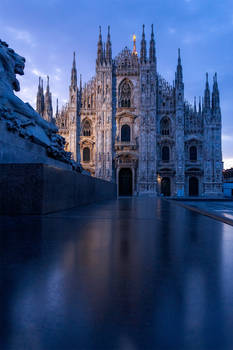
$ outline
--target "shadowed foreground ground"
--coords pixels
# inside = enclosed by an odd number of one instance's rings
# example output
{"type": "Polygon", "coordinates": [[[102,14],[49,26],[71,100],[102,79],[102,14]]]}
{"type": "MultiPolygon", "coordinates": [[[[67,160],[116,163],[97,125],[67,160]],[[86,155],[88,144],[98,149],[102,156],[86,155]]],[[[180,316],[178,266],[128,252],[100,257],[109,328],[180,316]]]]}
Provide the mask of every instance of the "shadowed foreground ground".
{"type": "Polygon", "coordinates": [[[107,202],[42,217],[0,217],[1,296],[0,303],[0,349],[5,350],[47,350],[114,349],[119,350],[160,349],[229,350],[233,348],[233,227],[224,224],[190,211],[170,202],[152,198],[125,198],[117,201],[107,202]]]}

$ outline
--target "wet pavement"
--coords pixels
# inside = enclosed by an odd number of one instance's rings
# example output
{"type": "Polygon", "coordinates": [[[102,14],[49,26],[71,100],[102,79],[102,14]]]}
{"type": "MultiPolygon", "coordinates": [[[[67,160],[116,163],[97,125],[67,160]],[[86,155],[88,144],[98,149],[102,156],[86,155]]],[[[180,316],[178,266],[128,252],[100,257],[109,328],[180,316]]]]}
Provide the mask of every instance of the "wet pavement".
{"type": "Polygon", "coordinates": [[[185,201],[184,204],[191,206],[195,208],[198,208],[207,212],[212,213],[222,218],[226,218],[232,220],[232,224],[233,222],[233,201],[199,201],[195,200],[197,201],[185,201]]]}
{"type": "Polygon", "coordinates": [[[188,210],[172,202],[153,198],[126,198],[92,205],[42,217],[0,217],[1,296],[0,301],[0,350],[74,350],[88,349],[140,350],[154,349],[233,350],[233,227],[188,210]]]}

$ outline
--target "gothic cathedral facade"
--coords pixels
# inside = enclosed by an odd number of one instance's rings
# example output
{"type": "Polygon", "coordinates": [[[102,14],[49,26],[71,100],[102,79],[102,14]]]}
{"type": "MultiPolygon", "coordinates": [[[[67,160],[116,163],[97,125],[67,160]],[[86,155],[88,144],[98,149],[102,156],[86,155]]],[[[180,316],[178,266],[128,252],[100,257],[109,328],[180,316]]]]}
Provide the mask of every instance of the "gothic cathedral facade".
{"type": "MultiPolygon", "coordinates": [[[[212,97],[209,88],[208,75],[206,75],[206,83],[203,100],[199,100],[198,107],[195,98],[193,106],[185,100],[182,65],[179,50],[178,57],[178,62],[173,85],[165,81],[157,71],[156,53],[153,26],[147,55],[147,45],[143,26],[140,55],[136,52],[136,38],[133,39],[133,51],[126,47],[113,59],[109,27],[106,44],[102,40],[101,27],[97,46],[96,75],[87,84],[78,86],[76,64],[74,55],[68,104],[58,111],[58,106],[54,120],[59,128],[59,132],[66,140],[66,149],[72,153],[74,160],[81,162],[83,168],[96,177],[118,183],[118,195],[142,195],[146,194],[183,197],[192,196],[216,197],[222,195],[222,161],[221,138],[221,115],[217,75],[214,75],[212,97]]],[[[51,121],[52,106],[47,106],[50,96],[49,85],[43,100],[43,88],[40,81],[37,97],[37,111],[51,121]]]]}

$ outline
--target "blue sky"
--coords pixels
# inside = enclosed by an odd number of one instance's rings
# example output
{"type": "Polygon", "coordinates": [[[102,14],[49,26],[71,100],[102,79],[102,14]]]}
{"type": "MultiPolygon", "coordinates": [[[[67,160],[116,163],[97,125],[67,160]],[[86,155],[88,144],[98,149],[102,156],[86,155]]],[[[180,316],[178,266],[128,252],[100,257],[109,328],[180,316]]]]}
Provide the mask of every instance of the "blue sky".
{"type": "Polygon", "coordinates": [[[142,24],[145,24],[146,36],[149,40],[151,22],[155,27],[158,70],[169,82],[173,82],[177,60],[177,48],[180,46],[184,73],[185,96],[192,103],[194,96],[202,96],[205,82],[205,72],[209,72],[212,86],[212,77],[215,71],[218,73],[221,101],[223,124],[223,155],[226,168],[233,165],[233,115],[232,111],[233,99],[233,0],[227,0],[128,0],[65,0],[0,0],[0,17],[1,39],[7,41],[9,45],[26,58],[25,75],[20,78],[21,86],[20,97],[29,102],[34,106],[38,82],[38,76],[50,76],[51,85],[54,101],[57,96],[61,104],[67,101],[73,50],[76,51],[78,73],[82,73],[84,82],[89,80],[95,73],[96,48],[98,36],[98,26],[102,26],[103,38],[107,33],[107,25],[111,25],[111,33],[114,57],[126,46],[132,47],[132,35],[136,33],[138,49],[140,44],[142,24]]]}

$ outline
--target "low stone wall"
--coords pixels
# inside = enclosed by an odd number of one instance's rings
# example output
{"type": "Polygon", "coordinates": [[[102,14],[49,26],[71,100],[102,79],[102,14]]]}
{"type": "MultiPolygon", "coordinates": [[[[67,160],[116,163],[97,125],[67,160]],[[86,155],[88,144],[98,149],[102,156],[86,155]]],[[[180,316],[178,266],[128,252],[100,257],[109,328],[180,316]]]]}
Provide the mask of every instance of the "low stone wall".
{"type": "Polygon", "coordinates": [[[70,165],[47,156],[45,148],[26,139],[20,136],[16,133],[11,132],[7,131],[6,121],[0,120],[0,164],[5,163],[40,163],[51,165],[61,168],[68,169],[72,168],[70,165]]]}
{"type": "Polygon", "coordinates": [[[38,164],[0,164],[0,214],[6,214],[10,215],[19,214],[45,214],[75,207],[81,205],[103,200],[113,199],[116,198],[116,184],[64,169],[44,164],[38,164]]]}

